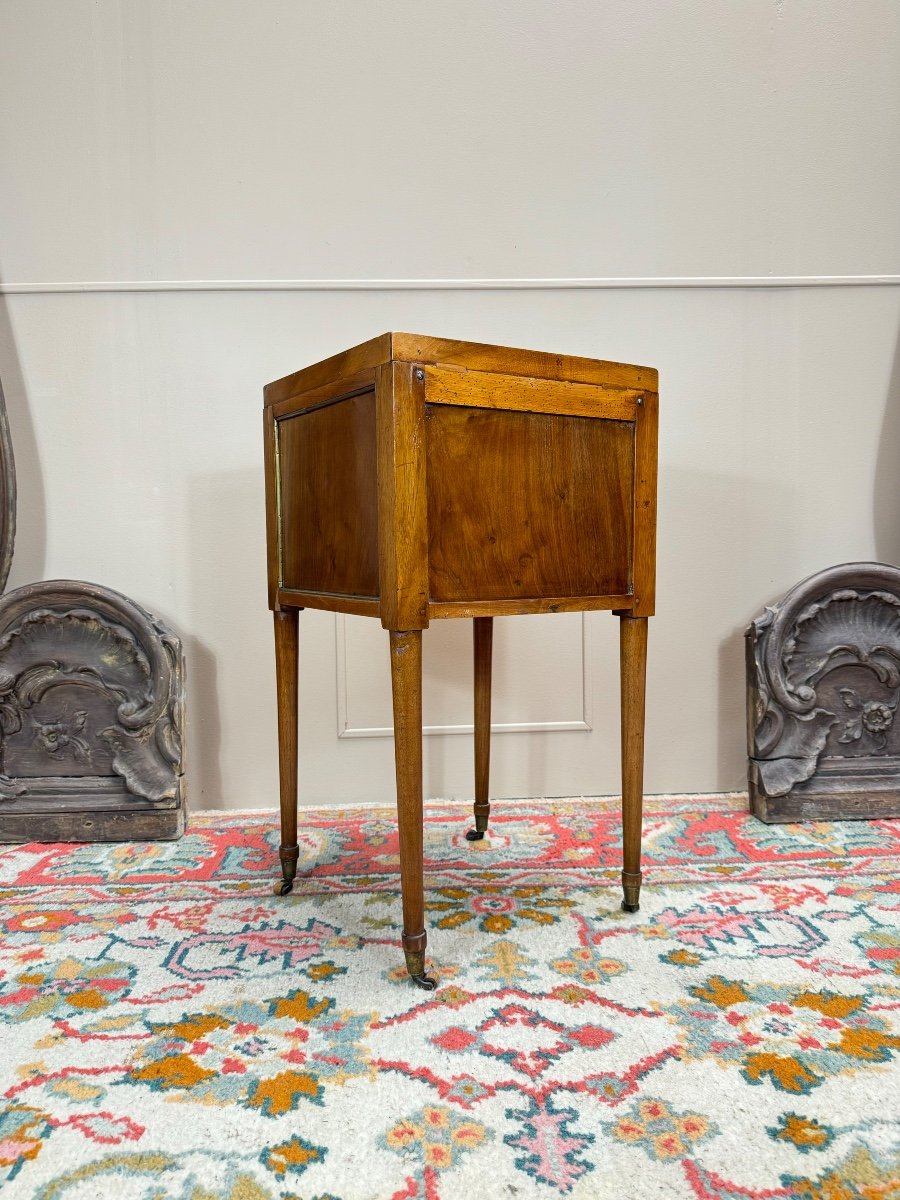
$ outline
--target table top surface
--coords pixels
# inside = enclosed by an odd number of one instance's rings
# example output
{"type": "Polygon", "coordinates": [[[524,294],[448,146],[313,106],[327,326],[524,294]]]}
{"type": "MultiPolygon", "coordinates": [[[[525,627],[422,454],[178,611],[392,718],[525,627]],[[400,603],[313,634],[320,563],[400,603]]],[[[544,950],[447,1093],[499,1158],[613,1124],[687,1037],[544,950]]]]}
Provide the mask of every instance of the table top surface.
{"type": "Polygon", "coordinates": [[[388,332],[278,379],[265,387],[265,403],[269,406],[296,394],[370,371],[390,361],[418,363],[588,384],[658,391],[658,372],[654,368],[578,356],[397,332],[388,332]]]}

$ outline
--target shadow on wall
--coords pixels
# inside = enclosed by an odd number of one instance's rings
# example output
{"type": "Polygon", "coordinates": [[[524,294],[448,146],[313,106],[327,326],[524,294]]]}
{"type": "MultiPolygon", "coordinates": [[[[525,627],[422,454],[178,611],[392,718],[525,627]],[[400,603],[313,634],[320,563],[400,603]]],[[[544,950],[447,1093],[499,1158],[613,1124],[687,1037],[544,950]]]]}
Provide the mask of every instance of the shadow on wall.
{"type": "Polygon", "coordinates": [[[233,724],[238,703],[241,711],[240,748],[242,779],[229,779],[229,789],[238,793],[249,780],[265,775],[266,765],[254,757],[265,753],[269,744],[262,732],[268,713],[252,702],[259,690],[260,662],[272,671],[274,662],[269,643],[271,622],[267,619],[263,487],[261,469],[197,473],[188,482],[186,569],[189,590],[190,626],[196,632],[185,637],[190,695],[188,768],[197,787],[190,804],[194,808],[220,808],[226,803],[222,764],[222,707],[219,689],[228,688],[234,700],[224,707],[233,724]]]}
{"type": "Polygon", "coordinates": [[[746,722],[744,667],[745,659],[745,625],[731,631],[722,641],[719,648],[718,759],[718,772],[721,788],[726,791],[743,790],[747,785],[746,740],[744,733],[746,722]]]}
{"type": "Polygon", "coordinates": [[[753,462],[745,464],[743,478],[663,461],[660,465],[659,504],[657,615],[651,619],[648,655],[648,733],[644,786],[648,794],[687,790],[715,792],[742,789],[746,781],[743,663],[743,614],[757,611],[756,580],[747,586],[746,558],[735,532],[740,530],[755,538],[753,462]],[[685,722],[679,738],[692,752],[678,751],[678,766],[654,757],[653,748],[685,722]],[[695,762],[713,755],[700,770],[705,772],[701,788],[689,782],[695,762]],[[654,730],[657,714],[664,714],[664,724],[654,730]],[[704,744],[715,736],[715,747],[704,744]]]}
{"type": "MultiPolygon", "coordinates": [[[[735,734],[739,707],[744,729],[745,713],[745,649],[744,630],[767,606],[779,603],[789,589],[803,579],[803,572],[786,582],[784,588],[759,597],[759,601],[744,623],[735,629],[720,643],[719,660],[720,698],[719,714],[720,734],[719,770],[725,787],[746,786],[746,741],[742,740],[739,753],[735,734]]],[[[876,560],[900,567],[900,341],[899,339],[888,386],[873,487],[873,523],[876,560]]],[[[807,574],[831,564],[822,563],[810,569],[807,574]]],[[[782,539],[784,531],[779,529],[778,536],[782,539]]],[[[791,511],[785,506],[780,511],[791,511]]]]}
{"type": "Polygon", "coordinates": [[[223,793],[220,763],[220,747],[221,737],[218,702],[216,661],[214,653],[196,636],[186,634],[182,638],[186,665],[187,695],[187,723],[188,751],[186,757],[188,776],[187,800],[189,811],[222,807],[223,793]]]}
{"type": "Polygon", "coordinates": [[[887,394],[874,483],[873,514],[876,554],[878,561],[900,567],[900,340],[899,338],[887,394]]]}
{"type": "Polygon", "coordinates": [[[46,559],[46,508],[40,461],[12,324],[6,299],[0,295],[0,371],[6,403],[17,479],[17,495],[16,543],[9,583],[9,588],[44,579],[46,559]]]}

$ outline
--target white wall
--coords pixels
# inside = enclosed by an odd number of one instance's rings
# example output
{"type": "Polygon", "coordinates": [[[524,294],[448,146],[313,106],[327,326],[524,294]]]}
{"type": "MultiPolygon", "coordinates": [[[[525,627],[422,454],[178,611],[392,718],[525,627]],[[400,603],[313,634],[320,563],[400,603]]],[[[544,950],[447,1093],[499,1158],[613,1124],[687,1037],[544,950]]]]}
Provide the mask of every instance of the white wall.
{"type": "MultiPolygon", "coordinates": [[[[186,639],[190,674],[190,778],[193,806],[269,806],[277,798],[270,619],[265,607],[260,412],[262,383],[389,327],[649,363],[661,372],[659,615],[652,625],[647,777],[649,791],[739,788],[744,776],[742,628],[802,575],[847,558],[900,560],[900,151],[900,9],[894,1],[538,3],[161,0],[0,0],[0,312],[0,363],[19,469],[19,536],[10,587],[39,578],[86,577],[123,590],[168,620],[186,639]],[[367,286],[408,280],[532,280],[529,288],[367,286]],[[362,280],[350,291],[301,281],[362,280]]],[[[587,618],[551,617],[507,621],[497,655],[505,719],[577,727],[497,735],[494,752],[495,795],[617,791],[615,620],[598,613],[587,618]]],[[[305,800],[388,798],[392,788],[390,739],[338,736],[339,684],[350,730],[388,722],[384,636],[377,624],[303,614],[302,792],[305,800]]],[[[467,679],[458,664],[464,625],[446,621],[426,633],[427,702],[435,725],[466,721],[467,679]]],[[[426,783],[430,794],[471,794],[468,739],[438,733],[427,739],[426,783]]]]}

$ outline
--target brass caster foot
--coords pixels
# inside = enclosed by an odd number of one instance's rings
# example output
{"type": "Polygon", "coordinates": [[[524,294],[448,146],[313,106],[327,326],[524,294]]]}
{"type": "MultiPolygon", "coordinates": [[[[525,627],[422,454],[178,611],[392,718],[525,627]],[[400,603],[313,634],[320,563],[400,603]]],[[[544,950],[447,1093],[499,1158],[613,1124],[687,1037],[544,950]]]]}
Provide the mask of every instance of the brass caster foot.
{"type": "Polygon", "coordinates": [[[623,900],[621,906],[624,912],[633,913],[639,911],[640,905],[636,902],[630,902],[623,900]]]}
{"type": "MultiPolygon", "coordinates": [[[[437,986],[437,980],[432,976],[426,973],[425,964],[425,953],[424,948],[420,950],[404,950],[407,971],[412,982],[418,987],[428,991],[433,991],[437,986]]],[[[424,933],[421,937],[424,947],[424,933]]]]}
{"type": "Polygon", "coordinates": [[[467,831],[466,835],[466,839],[471,842],[482,840],[487,832],[490,813],[489,806],[486,805],[484,811],[478,811],[480,805],[476,803],[474,815],[474,828],[467,831]]]}
{"type": "Polygon", "coordinates": [[[434,977],[424,973],[412,975],[410,976],[412,983],[426,991],[432,991],[436,989],[437,985],[437,981],[434,977]]]}
{"type": "Polygon", "coordinates": [[[281,845],[279,849],[279,856],[282,875],[282,880],[274,885],[274,891],[276,895],[285,895],[291,892],[296,873],[299,854],[299,848],[295,845],[281,845]]]}

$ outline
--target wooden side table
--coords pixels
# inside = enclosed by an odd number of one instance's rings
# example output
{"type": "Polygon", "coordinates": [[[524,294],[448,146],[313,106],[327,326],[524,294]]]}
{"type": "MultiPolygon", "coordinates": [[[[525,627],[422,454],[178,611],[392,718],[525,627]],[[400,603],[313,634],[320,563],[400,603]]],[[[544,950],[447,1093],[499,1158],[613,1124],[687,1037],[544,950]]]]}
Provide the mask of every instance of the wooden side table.
{"type": "Polygon", "coordinates": [[[422,632],[433,618],[472,617],[474,626],[475,826],[466,837],[482,838],[488,824],[492,620],[494,616],[604,609],[620,616],[624,910],[637,911],[639,896],[647,618],[654,612],[656,503],[657,372],[651,368],[391,332],[270,384],[264,389],[269,601],[275,620],[281,811],[281,895],[291,890],[297,863],[297,764],[298,612],[306,607],[379,617],[390,636],[404,949],[408,972],[417,984],[431,990],[436,981],[425,973],[422,813],[422,632]]]}

